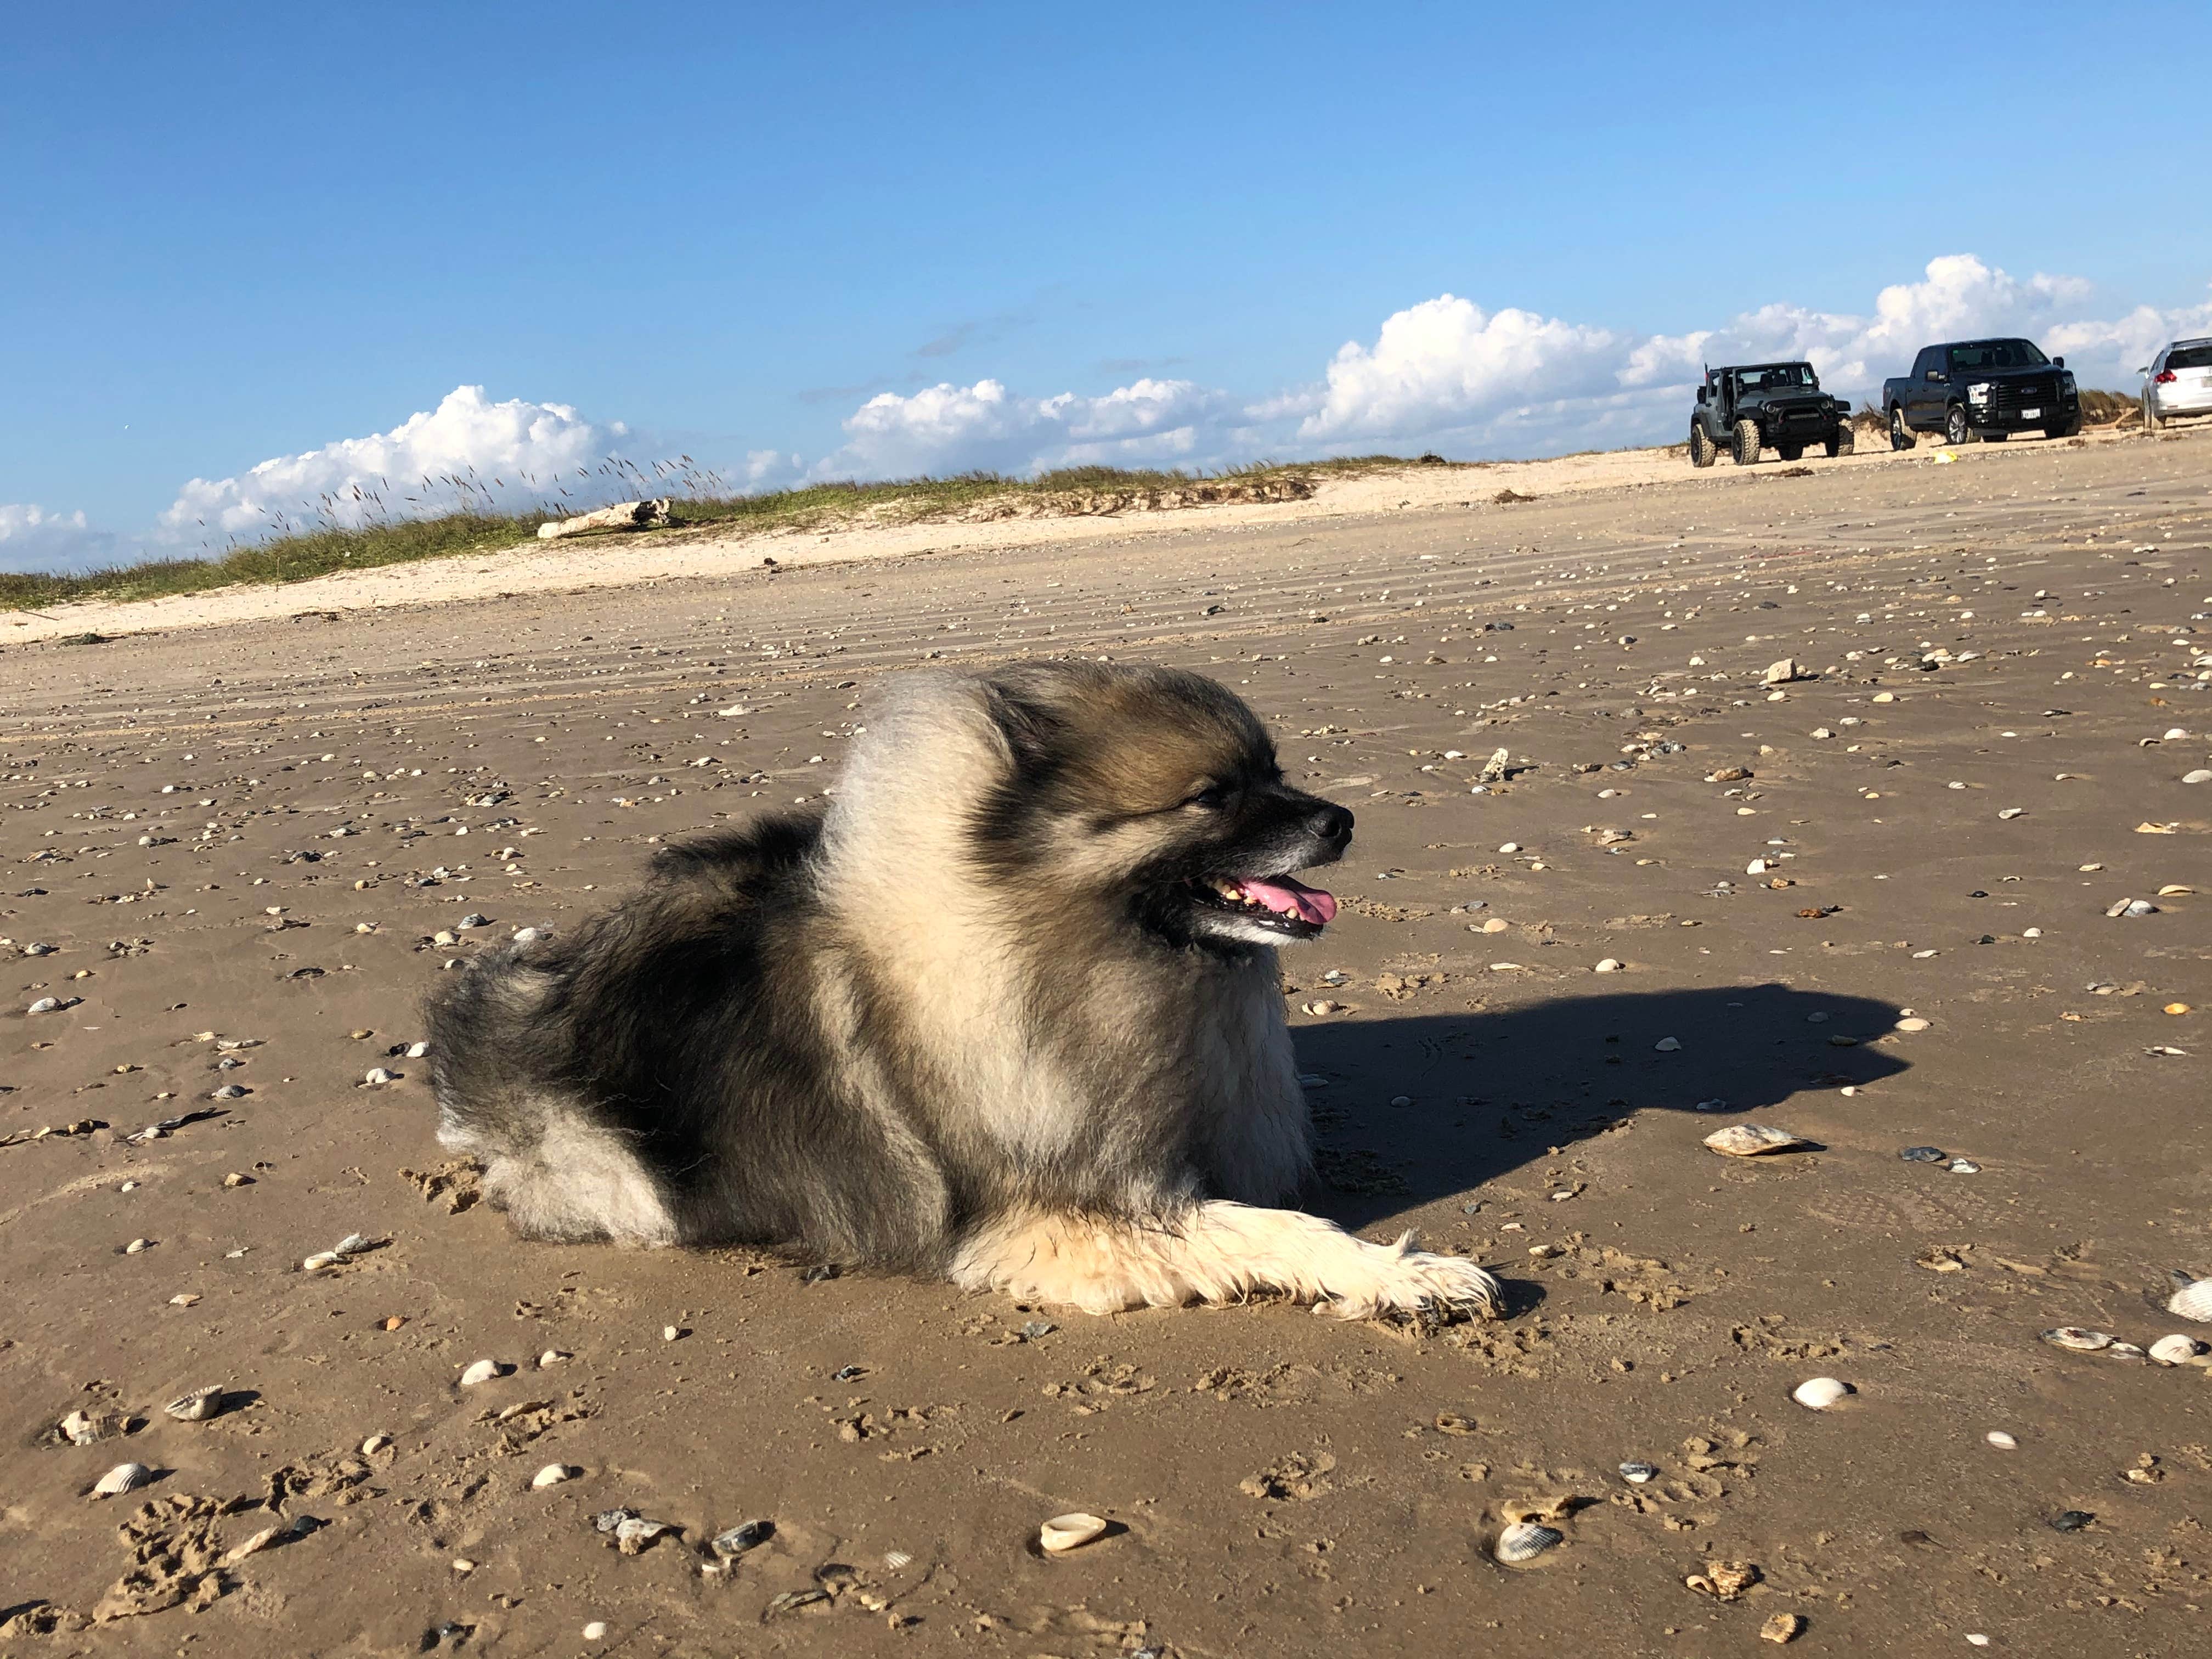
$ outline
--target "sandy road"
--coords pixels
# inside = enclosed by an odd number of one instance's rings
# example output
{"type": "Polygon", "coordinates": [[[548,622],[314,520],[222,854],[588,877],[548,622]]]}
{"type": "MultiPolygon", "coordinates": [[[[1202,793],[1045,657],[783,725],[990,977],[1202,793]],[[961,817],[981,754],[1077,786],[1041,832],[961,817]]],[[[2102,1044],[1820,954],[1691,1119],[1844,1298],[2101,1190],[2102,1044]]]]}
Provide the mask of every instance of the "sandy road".
{"type": "Polygon", "coordinates": [[[2212,1267],[2199,1151],[2207,1015],[2212,956],[2208,880],[2212,705],[2193,665],[2212,645],[2210,436],[2086,447],[2022,445],[1784,477],[1777,468],[1483,509],[1388,507],[1322,523],[1150,523],[1097,540],[284,620],[0,653],[0,930],[17,978],[0,1020],[0,1136],[101,1125],[0,1147],[6,1285],[0,1652],[479,1652],[1453,1653],[1497,1642],[1606,1654],[1743,1652],[1773,1614],[1803,1618],[1806,1650],[1876,1651],[2191,1652],[2202,1631],[2209,1373],[2054,1351],[2037,1333],[2078,1323],[2141,1344],[2184,1326],[2157,1308],[2169,1267],[2212,1267]],[[1197,665],[1237,685],[1278,729],[1287,768],[1360,815],[1330,937],[1285,959],[1324,1147],[1322,1207],[1376,1234],[1408,1224],[1498,1268],[1513,1316],[1419,1339],[1266,1306],[1090,1321],[858,1273],[813,1285],[771,1260],[537,1248],[400,1174],[436,1170],[413,1006],[445,963],[519,925],[558,925],[630,879],[648,842],[821,792],[884,671],[1060,650],[1197,665]],[[1040,1517],[1081,1507],[1127,1529],[1060,1561],[1024,1549],[1040,1517]],[[1732,1164],[1698,1142],[1741,1119],[1788,1127],[1814,1151],[1732,1164]],[[1506,1519],[1553,1513],[1569,1541],[1518,1573],[1485,1553],[1506,1519]],[[610,1551],[590,1517],[622,1504],[685,1528],[635,1559],[610,1551]],[[727,1578],[699,1575],[704,1539],[760,1516],[778,1533],[727,1578]],[[108,1405],[144,1425],[112,1443],[48,1444],[64,1413],[108,1405]],[[1761,1582],[1726,1606],[1683,1585],[1711,1559],[1757,1563],[1761,1582]],[[161,1472],[143,1494],[95,1504],[82,1491],[126,1455],[161,1472]],[[1859,1390],[1844,1411],[1816,1416],[1787,1394],[1822,1372],[1859,1390]],[[216,1382],[232,1391],[211,1423],[171,1422],[161,1402],[216,1382]],[[390,1243],[330,1274],[296,1264],[356,1230],[390,1243]],[[222,1567],[221,1551],[303,1515],[320,1528],[222,1567]],[[1785,655],[1817,674],[1770,701],[1761,672],[1785,655]],[[1474,768],[1500,745],[1521,771],[1474,795],[1474,768]],[[189,1109],[218,1112],[142,1143],[126,1134],[189,1109]],[[464,1390],[459,1369],[483,1357],[518,1369],[464,1390]],[[530,1473],[556,1460],[581,1475],[532,1492],[530,1473]],[[1929,1144],[1977,1170],[1901,1160],[1929,1144]]]}

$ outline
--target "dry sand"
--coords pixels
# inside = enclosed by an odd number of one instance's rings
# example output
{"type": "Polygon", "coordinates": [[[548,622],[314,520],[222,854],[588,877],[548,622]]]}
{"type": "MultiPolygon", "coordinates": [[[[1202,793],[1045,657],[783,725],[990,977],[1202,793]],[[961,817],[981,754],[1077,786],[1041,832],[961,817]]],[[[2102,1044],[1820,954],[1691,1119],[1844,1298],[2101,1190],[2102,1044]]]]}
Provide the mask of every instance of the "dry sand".
{"type": "Polygon", "coordinates": [[[2141,1345],[2190,1326],[2161,1310],[2170,1267],[2212,1268],[2203,1185],[2208,947],[2211,878],[2210,692],[2190,665],[2212,644],[2210,435],[1996,450],[1595,488],[1473,513],[1441,498],[1322,518],[1249,510],[963,553],[423,605],[292,620],[0,653],[0,928],[16,975],[0,1013],[0,1216],[8,1295],[0,1371],[14,1425],[0,1454],[0,1654],[1745,1654],[1782,1613],[1806,1651],[2176,1654],[2203,1650],[2212,1372],[2053,1349],[2038,1334],[2081,1324],[2141,1345]],[[773,1258],[518,1243],[434,1145],[416,1006],[447,963],[524,925],[562,926],[633,878],[648,843],[823,790],[880,673],[926,658],[984,662],[1028,650],[1176,661],[1219,675],[1276,725],[1291,774],[1359,813],[1330,936],[1285,956],[1292,1017],[1327,1149],[1325,1209],[1378,1238],[1409,1224],[1505,1277],[1511,1316],[1424,1335],[1317,1319],[1282,1304],[1091,1319],[858,1272],[814,1283],[773,1258]],[[1729,1161],[1699,1139],[1742,1120],[1790,1129],[1810,1150],[1729,1161]],[[1565,1542],[1517,1571],[1487,1554],[1509,1519],[1552,1514],[1565,1542]],[[1077,1509],[1112,1520],[1107,1537],[1052,1559],[1030,1547],[1040,1520],[1077,1509]],[[702,1576],[706,1540],[756,1518],[775,1534],[726,1575],[702,1576]],[[633,1558],[592,1526],[617,1506],[681,1528],[633,1558]],[[1711,1561],[1756,1564],[1756,1582],[1728,1603],[1686,1585],[1711,1561]],[[120,1413],[132,1431],[86,1447],[55,1437],[70,1411],[120,1413]],[[163,1402],[208,1385],[226,1390],[211,1421],[172,1421],[163,1402]],[[1789,1397],[1820,1374],[1857,1390],[1825,1414],[1789,1397]],[[156,1472],[142,1492],[84,1495],[125,1459],[156,1472]],[[1817,675],[1770,701],[1761,672],[1786,655],[1817,675]],[[376,1247],[312,1274],[301,1261],[357,1231],[376,1247]],[[1520,769],[1487,794],[1469,785],[1497,747],[1520,769]],[[1979,1168],[1905,1161],[1923,1144],[1979,1168]]]}
{"type": "MultiPolygon", "coordinates": [[[[1103,515],[979,520],[951,517],[900,526],[869,521],[831,530],[775,532],[739,536],[676,531],[617,535],[395,565],[279,585],[250,585],[128,603],[86,602],[37,611],[0,611],[0,647],[96,633],[116,635],[288,618],[307,611],[368,611],[434,602],[549,594],[736,574],[772,563],[793,569],[828,563],[1028,547],[1063,549],[1120,539],[1135,525],[1200,538],[1224,529],[1338,522],[1411,511],[1513,511],[1527,503],[1498,503],[1502,493],[1536,498],[1659,485],[1723,487],[1774,478],[1784,466],[1771,455],[1748,473],[1724,465],[1697,473],[1682,453],[1664,449],[1595,452],[1552,459],[1438,467],[1411,466],[1347,477],[1322,476],[1306,501],[1103,515]]],[[[1895,455],[1882,444],[1832,461],[1818,456],[1800,465],[1850,471],[1933,459],[1925,441],[1917,451],[1895,455]]],[[[2100,432],[2080,441],[2112,442],[2118,434],[2100,432]]]]}

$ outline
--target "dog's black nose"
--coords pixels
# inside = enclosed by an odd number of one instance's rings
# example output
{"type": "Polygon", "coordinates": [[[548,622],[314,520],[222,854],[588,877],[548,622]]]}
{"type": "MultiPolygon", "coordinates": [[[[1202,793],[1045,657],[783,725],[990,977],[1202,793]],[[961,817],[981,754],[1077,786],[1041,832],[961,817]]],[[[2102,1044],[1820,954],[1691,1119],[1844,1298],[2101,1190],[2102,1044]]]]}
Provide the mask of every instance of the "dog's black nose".
{"type": "Polygon", "coordinates": [[[1354,822],[1353,815],[1347,810],[1332,804],[1324,805],[1309,819],[1309,830],[1321,840],[1337,842],[1348,842],[1352,837],[1354,822]]]}

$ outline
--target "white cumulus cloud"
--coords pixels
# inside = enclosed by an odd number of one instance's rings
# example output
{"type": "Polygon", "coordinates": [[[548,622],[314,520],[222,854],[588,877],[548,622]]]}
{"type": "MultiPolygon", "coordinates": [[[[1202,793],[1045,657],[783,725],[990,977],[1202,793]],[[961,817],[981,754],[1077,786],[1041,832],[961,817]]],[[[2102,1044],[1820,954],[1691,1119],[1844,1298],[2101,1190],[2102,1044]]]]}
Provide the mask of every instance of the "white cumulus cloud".
{"type": "Polygon", "coordinates": [[[1019,475],[1086,463],[1138,465],[1196,460],[1202,441],[1236,411],[1233,399],[1188,381],[1146,378],[1099,396],[1066,392],[1042,399],[1017,396],[997,380],[985,379],[964,387],[945,382],[908,395],[885,392],[871,398],[842,423],[847,442],[812,470],[817,477],[880,478],[981,469],[1019,475]]]}
{"type": "Polygon", "coordinates": [[[626,426],[587,422],[573,406],[517,399],[492,403],[482,386],[461,386],[445,397],[434,410],[417,413],[387,432],[337,441],[303,453],[271,459],[234,477],[190,480],[161,518],[156,536],[170,542],[255,538],[274,529],[341,526],[448,512],[459,507],[514,511],[566,499],[590,506],[608,496],[609,489],[591,485],[596,469],[629,436],[626,426]]]}
{"type": "Polygon", "coordinates": [[[65,514],[49,511],[35,504],[0,504],[0,572],[80,572],[96,568],[114,561],[118,540],[112,533],[91,527],[82,510],[65,514]]]}

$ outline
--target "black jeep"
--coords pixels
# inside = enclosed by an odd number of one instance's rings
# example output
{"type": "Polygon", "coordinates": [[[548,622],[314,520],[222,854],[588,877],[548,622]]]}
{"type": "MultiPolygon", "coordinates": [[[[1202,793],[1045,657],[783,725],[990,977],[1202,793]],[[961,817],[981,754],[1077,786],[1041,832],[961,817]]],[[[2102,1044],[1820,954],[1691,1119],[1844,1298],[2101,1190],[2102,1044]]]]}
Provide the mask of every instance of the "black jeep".
{"type": "Polygon", "coordinates": [[[1832,458],[1854,447],[1849,403],[1822,392],[1811,364],[1796,362],[1709,368],[1697,392],[1689,440],[1690,456],[1695,466],[1710,467],[1723,447],[1729,450],[1735,465],[1751,465],[1764,446],[1775,448],[1785,461],[1797,461],[1809,445],[1820,443],[1832,458]]]}

